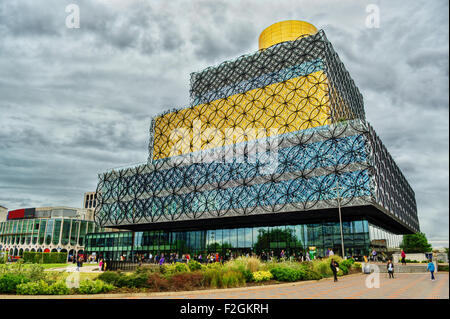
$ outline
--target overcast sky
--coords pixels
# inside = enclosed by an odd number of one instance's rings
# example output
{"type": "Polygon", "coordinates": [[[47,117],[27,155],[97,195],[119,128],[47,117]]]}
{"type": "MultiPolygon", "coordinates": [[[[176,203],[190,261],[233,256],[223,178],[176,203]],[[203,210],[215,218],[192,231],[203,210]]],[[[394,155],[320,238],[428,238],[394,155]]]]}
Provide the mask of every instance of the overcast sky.
{"type": "Polygon", "coordinates": [[[189,104],[189,81],[190,73],[257,50],[259,33],[266,27],[278,21],[289,19],[305,20],[324,30],[364,97],[366,117],[383,141],[415,191],[421,229],[435,246],[448,246],[449,230],[449,163],[448,88],[449,75],[448,50],[449,32],[448,1],[337,1],[333,0],[283,1],[215,1],[36,0],[0,1],[0,204],[10,209],[61,205],[81,207],[83,192],[96,190],[97,174],[110,168],[147,161],[150,118],[164,110],[189,104]],[[80,7],[80,29],[66,28],[66,6],[73,3],[80,7]],[[366,6],[375,3],[380,10],[380,28],[368,28],[366,6]]]}

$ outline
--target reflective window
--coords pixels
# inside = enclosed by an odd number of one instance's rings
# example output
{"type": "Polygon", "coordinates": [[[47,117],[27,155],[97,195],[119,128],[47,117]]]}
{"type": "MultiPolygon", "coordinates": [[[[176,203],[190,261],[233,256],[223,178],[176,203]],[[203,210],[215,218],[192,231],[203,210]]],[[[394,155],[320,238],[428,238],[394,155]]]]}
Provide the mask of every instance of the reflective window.
{"type": "Polygon", "coordinates": [[[80,229],[78,242],[80,246],[83,246],[84,244],[84,239],[87,232],[87,222],[85,221],[79,221],[80,225],[80,229]]]}
{"type": "Polygon", "coordinates": [[[61,239],[61,243],[62,245],[66,245],[69,243],[69,239],[71,222],[69,219],[64,219],[63,222],[63,227],[61,239]]]}
{"type": "Polygon", "coordinates": [[[54,223],[53,239],[52,242],[55,246],[56,245],[59,243],[61,229],[61,225],[62,221],[60,219],[56,219],[54,223]]]}
{"type": "Polygon", "coordinates": [[[70,244],[73,246],[77,245],[78,234],[79,228],[79,221],[76,221],[72,220],[71,227],[70,244]]]}

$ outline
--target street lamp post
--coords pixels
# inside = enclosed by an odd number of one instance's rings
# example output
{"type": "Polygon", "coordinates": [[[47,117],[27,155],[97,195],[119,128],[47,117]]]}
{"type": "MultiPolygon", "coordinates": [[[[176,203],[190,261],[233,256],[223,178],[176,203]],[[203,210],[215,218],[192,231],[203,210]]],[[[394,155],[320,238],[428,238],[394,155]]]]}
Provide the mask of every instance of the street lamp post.
{"type": "Polygon", "coordinates": [[[343,232],[342,218],[341,213],[340,196],[340,192],[339,179],[337,179],[336,182],[336,188],[338,193],[337,198],[338,204],[339,218],[340,226],[341,244],[342,254],[342,258],[345,259],[344,247],[343,232]]]}

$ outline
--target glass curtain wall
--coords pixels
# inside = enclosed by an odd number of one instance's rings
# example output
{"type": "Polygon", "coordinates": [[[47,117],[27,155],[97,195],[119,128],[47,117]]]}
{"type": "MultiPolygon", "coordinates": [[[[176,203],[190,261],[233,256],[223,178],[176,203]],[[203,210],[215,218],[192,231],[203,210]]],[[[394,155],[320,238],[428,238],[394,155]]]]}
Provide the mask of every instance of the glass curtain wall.
{"type": "MultiPolygon", "coordinates": [[[[88,253],[95,252],[107,258],[119,260],[122,255],[124,259],[131,260],[136,255],[148,255],[177,253],[181,255],[187,253],[194,255],[205,255],[216,252],[225,257],[249,254],[254,253],[260,255],[264,252],[278,257],[283,249],[286,256],[303,256],[311,249],[316,249],[316,256],[321,257],[325,256],[327,249],[332,249],[337,254],[341,254],[341,240],[339,223],[326,222],[314,224],[253,227],[226,229],[201,230],[180,232],[158,231],[126,232],[101,233],[87,234],[86,249],[88,253]]],[[[360,256],[369,254],[369,229],[367,221],[343,222],[343,228],[345,252],[346,256],[360,256]]]]}

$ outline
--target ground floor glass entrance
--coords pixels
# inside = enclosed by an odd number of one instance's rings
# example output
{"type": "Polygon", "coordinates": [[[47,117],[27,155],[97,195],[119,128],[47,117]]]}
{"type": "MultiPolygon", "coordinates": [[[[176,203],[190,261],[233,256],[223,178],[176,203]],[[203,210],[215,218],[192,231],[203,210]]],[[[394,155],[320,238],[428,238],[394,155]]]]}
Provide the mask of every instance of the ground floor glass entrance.
{"type": "MultiPolygon", "coordinates": [[[[273,226],[263,226],[240,228],[218,228],[209,230],[175,231],[113,232],[87,234],[85,251],[89,254],[94,252],[98,255],[111,260],[118,260],[123,256],[125,260],[134,260],[136,256],[145,256],[164,253],[166,255],[172,253],[197,255],[201,254],[218,253],[225,258],[231,254],[235,256],[249,254],[260,255],[264,252],[278,257],[283,249],[286,256],[297,255],[304,255],[314,246],[317,257],[324,257],[328,248],[332,248],[335,254],[341,254],[341,242],[339,222],[323,222],[322,223],[273,226]]],[[[346,256],[357,256],[368,255],[370,246],[369,225],[366,220],[343,222],[344,244],[346,256]]]]}

